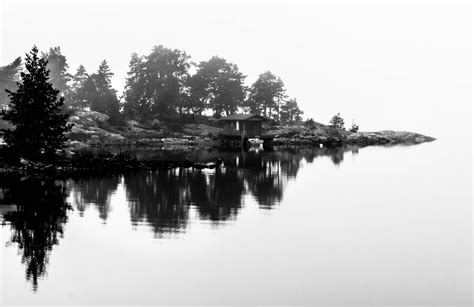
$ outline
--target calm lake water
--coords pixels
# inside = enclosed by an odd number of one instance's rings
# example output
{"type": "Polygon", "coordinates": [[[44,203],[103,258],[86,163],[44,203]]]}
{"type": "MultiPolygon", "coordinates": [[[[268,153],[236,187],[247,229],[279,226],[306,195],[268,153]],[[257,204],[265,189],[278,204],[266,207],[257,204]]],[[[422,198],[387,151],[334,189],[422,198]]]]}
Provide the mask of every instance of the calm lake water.
{"type": "Polygon", "coordinates": [[[413,146],[324,149],[293,148],[254,152],[221,152],[209,150],[174,153],[143,151],[135,153],[142,159],[157,157],[211,161],[219,157],[224,158],[224,166],[219,169],[202,171],[186,169],[150,172],[146,171],[115,177],[96,177],[54,182],[42,180],[0,181],[1,248],[1,305],[110,304],[116,305],[165,304],[239,304],[384,305],[471,305],[471,202],[471,154],[441,139],[434,142],[413,146]]]}

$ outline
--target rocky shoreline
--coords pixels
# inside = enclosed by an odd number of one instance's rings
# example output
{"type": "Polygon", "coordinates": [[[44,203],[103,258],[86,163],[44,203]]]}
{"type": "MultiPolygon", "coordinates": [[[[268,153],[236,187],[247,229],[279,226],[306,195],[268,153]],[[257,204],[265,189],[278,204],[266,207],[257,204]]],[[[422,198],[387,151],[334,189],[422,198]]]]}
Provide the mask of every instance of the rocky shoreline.
{"type": "MultiPolygon", "coordinates": [[[[273,141],[273,146],[288,145],[296,145],[333,147],[347,145],[369,146],[374,145],[414,145],[434,141],[435,138],[412,132],[384,130],[386,131],[371,132],[341,133],[320,134],[314,133],[305,133],[294,135],[275,135],[273,141]]],[[[174,147],[180,148],[187,147],[214,147],[219,146],[218,136],[213,138],[196,136],[177,135],[173,137],[159,138],[142,138],[134,140],[120,141],[112,140],[97,142],[93,140],[84,142],[79,142],[75,141],[70,143],[70,148],[77,148],[109,146],[124,146],[143,147],[172,149],[174,147]]]]}
{"type": "MultiPolygon", "coordinates": [[[[110,127],[105,124],[106,117],[96,112],[87,112],[72,118],[75,126],[68,136],[70,140],[66,151],[67,155],[59,157],[52,162],[33,162],[21,158],[17,161],[8,160],[0,154],[0,175],[16,175],[22,177],[41,176],[49,178],[57,178],[98,174],[114,174],[141,169],[163,170],[181,167],[200,169],[219,167],[222,161],[216,161],[212,163],[202,164],[189,161],[140,161],[135,158],[120,154],[116,155],[109,153],[97,153],[87,149],[93,147],[122,146],[129,146],[133,148],[148,148],[156,150],[194,150],[198,148],[218,147],[221,128],[204,124],[186,124],[181,132],[170,133],[163,128],[159,129],[155,127],[141,126],[133,121],[129,121],[126,127],[110,127]]],[[[317,123],[311,127],[299,126],[272,126],[267,129],[266,134],[273,136],[273,146],[304,146],[332,148],[343,146],[355,146],[362,147],[374,145],[411,145],[434,141],[435,138],[411,132],[399,132],[388,130],[376,132],[352,132],[317,123]]]]}
{"type": "MultiPolygon", "coordinates": [[[[219,135],[222,131],[218,124],[209,122],[205,123],[183,124],[180,132],[171,132],[165,123],[150,123],[146,124],[131,120],[126,121],[123,126],[113,127],[107,124],[108,116],[100,113],[91,111],[87,112],[80,111],[70,118],[70,122],[74,125],[72,130],[69,134],[71,148],[78,148],[98,146],[129,146],[158,148],[181,147],[204,147],[219,146],[219,135]]],[[[350,145],[366,146],[373,145],[390,145],[403,144],[407,145],[418,144],[435,140],[434,138],[416,133],[408,132],[399,132],[388,130],[376,132],[353,132],[314,122],[309,128],[303,125],[295,126],[271,126],[266,128],[266,134],[274,136],[274,145],[295,145],[335,147],[335,146],[350,145]]]]}
{"type": "MultiPolygon", "coordinates": [[[[0,175],[5,176],[15,175],[27,179],[40,177],[53,179],[77,176],[117,174],[141,169],[154,170],[167,170],[180,167],[198,169],[213,169],[218,167],[222,164],[222,160],[217,160],[212,163],[198,163],[187,160],[179,161],[169,161],[153,160],[141,161],[126,155],[120,154],[84,152],[74,154],[74,149],[70,148],[68,156],[61,157],[50,163],[29,161],[24,159],[13,163],[5,161],[0,162],[0,175]]],[[[278,146],[302,146],[325,147],[329,148],[349,145],[361,147],[373,145],[411,145],[434,141],[434,138],[411,132],[397,132],[388,130],[377,132],[362,132],[352,133],[342,130],[326,127],[324,133],[306,129],[293,129],[285,134],[275,135],[273,145],[278,146]]],[[[172,138],[156,139],[152,141],[140,140],[137,146],[147,146],[157,149],[164,149],[167,145],[182,149],[184,147],[192,149],[198,146],[216,147],[216,139],[195,137],[191,138],[172,138]]]]}
{"type": "Polygon", "coordinates": [[[274,145],[306,145],[331,147],[347,145],[369,146],[372,145],[411,145],[434,141],[435,138],[411,132],[400,131],[400,132],[388,130],[373,132],[352,132],[319,124],[313,129],[298,127],[293,127],[285,129],[276,130],[274,141],[274,145]]]}
{"type": "Polygon", "coordinates": [[[276,137],[274,140],[274,145],[306,145],[331,147],[347,145],[369,146],[374,145],[411,145],[420,144],[426,142],[430,142],[435,140],[435,138],[411,132],[399,132],[387,130],[388,131],[370,132],[362,132],[352,133],[347,136],[343,134],[339,135],[300,135],[288,137],[276,137]]]}
{"type": "Polygon", "coordinates": [[[115,154],[104,152],[99,154],[88,152],[65,157],[59,157],[53,162],[36,162],[23,159],[19,162],[4,162],[0,163],[0,176],[9,176],[20,177],[20,180],[27,180],[35,178],[52,179],[63,179],[73,177],[81,177],[93,175],[116,175],[138,170],[168,170],[178,168],[190,168],[198,170],[207,169],[214,169],[220,167],[224,161],[219,158],[212,162],[204,163],[193,162],[186,158],[182,161],[166,160],[139,160],[133,157],[123,154],[115,154]]]}

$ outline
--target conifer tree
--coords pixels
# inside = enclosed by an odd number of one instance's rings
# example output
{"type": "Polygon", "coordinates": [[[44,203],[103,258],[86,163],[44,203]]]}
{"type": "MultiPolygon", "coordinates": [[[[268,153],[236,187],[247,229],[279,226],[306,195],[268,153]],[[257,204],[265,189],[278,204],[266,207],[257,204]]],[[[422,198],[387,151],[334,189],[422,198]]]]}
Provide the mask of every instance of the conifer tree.
{"type": "Polygon", "coordinates": [[[120,102],[117,96],[116,90],[113,89],[111,83],[111,77],[114,75],[111,71],[106,60],[103,60],[100,65],[97,73],[91,75],[90,77],[94,85],[95,91],[94,89],[88,90],[92,85],[92,83],[86,81],[86,90],[88,94],[91,105],[91,110],[103,113],[109,116],[112,123],[117,123],[120,119],[120,102]]]}
{"type": "Polygon", "coordinates": [[[67,124],[68,115],[61,113],[61,108],[64,104],[64,98],[59,96],[59,91],[54,88],[48,80],[49,76],[49,72],[47,69],[47,60],[43,59],[38,56],[38,49],[35,45],[28,55],[26,53],[26,61],[25,65],[26,71],[21,73],[21,78],[18,84],[18,88],[15,92],[7,90],[11,105],[11,110],[2,111],[3,119],[8,121],[15,126],[12,130],[2,130],[5,142],[16,158],[24,157],[30,159],[39,160],[43,158],[54,156],[57,150],[64,148],[67,138],[64,133],[71,129],[72,125],[67,124]]]}
{"type": "Polygon", "coordinates": [[[331,120],[329,122],[330,125],[336,128],[341,129],[345,129],[344,126],[344,120],[341,116],[340,113],[337,113],[337,114],[333,116],[331,120]]]}
{"type": "Polygon", "coordinates": [[[79,108],[84,108],[88,106],[86,98],[86,83],[89,77],[88,73],[83,65],[80,65],[77,70],[76,74],[72,78],[72,88],[70,96],[70,103],[72,107],[79,108]]]}

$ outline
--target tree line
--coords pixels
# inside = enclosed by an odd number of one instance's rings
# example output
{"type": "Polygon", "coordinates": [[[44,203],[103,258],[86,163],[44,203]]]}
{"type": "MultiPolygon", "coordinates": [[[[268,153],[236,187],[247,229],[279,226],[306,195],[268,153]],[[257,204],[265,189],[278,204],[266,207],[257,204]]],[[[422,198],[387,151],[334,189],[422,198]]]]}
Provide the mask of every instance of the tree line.
{"type": "MultiPolygon", "coordinates": [[[[245,86],[246,76],[239,69],[237,65],[217,56],[205,61],[194,63],[186,52],[176,49],[171,49],[160,45],[153,47],[150,53],[145,55],[132,54],[123,93],[120,97],[111,84],[112,72],[106,60],[102,61],[96,72],[88,73],[83,65],[79,66],[76,72],[72,74],[68,72],[69,66],[65,55],[61,53],[60,47],[52,47],[46,52],[41,52],[41,57],[47,61],[47,67],[50,71],[49,80],[55,89],[59,90],[65,101],[66,106],[73,109],[88,109],[109,115],[111,120],[117,122],[124,118],[129,118],[138,120],[171,119],[188,116],[198,117],[207,114],[212,114],[215,119],[238,112],[247,112],[266,116],[276,122],[285,124],[299,122],[303,113],[300,109],[296,100],[287,96],[283,80],[269,71],[262,72],[251,86],[245,86]]],[[[0,68],[0,104],[8,104],[8,98],[4,93],[4,89],[14,90],[21,71],[21,59],[17,58],[10,64],[0,68]]]]}

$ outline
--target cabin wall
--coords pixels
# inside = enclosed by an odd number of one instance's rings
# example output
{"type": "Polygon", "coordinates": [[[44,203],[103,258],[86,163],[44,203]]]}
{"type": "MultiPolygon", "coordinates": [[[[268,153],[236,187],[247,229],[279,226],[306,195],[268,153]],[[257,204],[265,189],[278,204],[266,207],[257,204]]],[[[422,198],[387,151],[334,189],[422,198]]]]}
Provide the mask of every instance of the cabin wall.
{"type": "Polygon", "coordinates": [[[242,134],[250,136],[261,136],[262,134],[262,123],[259,121],[225,121],[223,124],[223,130],[224,134],[238,135],[242,135],[242,134]]]}
{"type": "Polygon", "coordinates": [[[249,122],[245,122],[245,126],[244,127],[247,135],[254,136],[261,136],[262,134],[262,127],[261,122],[247,121],[249,122]]]}

